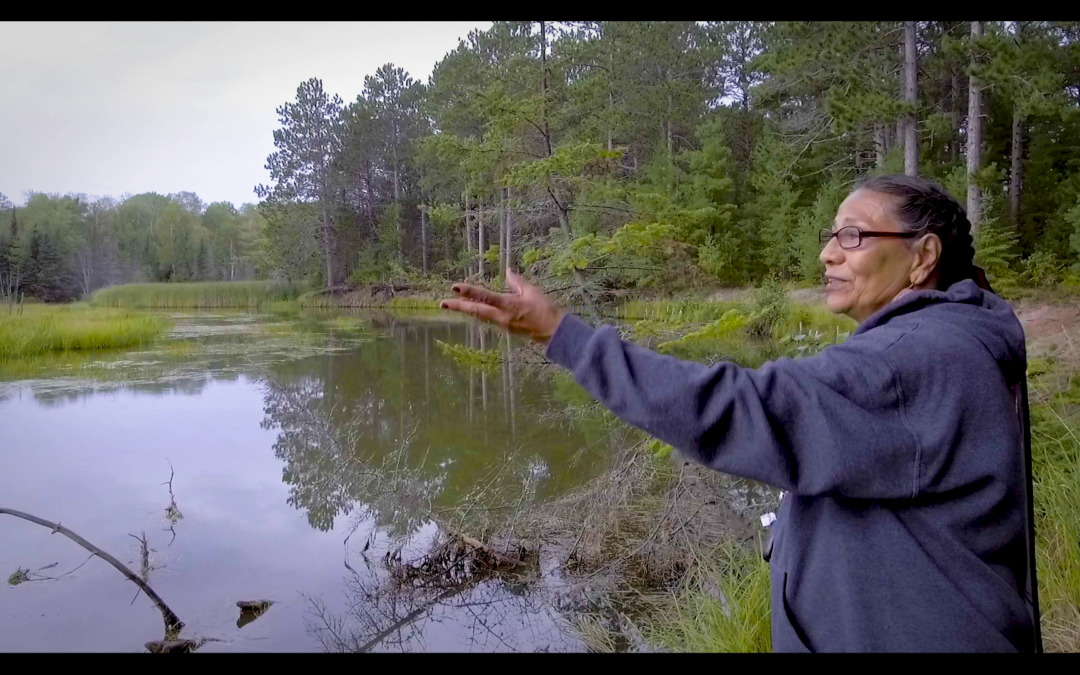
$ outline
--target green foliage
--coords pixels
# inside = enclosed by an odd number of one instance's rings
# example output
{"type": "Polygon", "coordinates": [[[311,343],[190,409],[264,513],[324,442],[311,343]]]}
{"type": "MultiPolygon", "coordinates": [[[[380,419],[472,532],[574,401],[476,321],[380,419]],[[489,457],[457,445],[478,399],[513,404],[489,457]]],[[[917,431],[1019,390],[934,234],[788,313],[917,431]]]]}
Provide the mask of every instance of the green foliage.
{"type": "Polygon", "coordinates": [[[433,207],[430,212],[432,224],[437,228],[445,232],[460,227],[463,219],[463,214],[461,208],[455,204],[442,203],[433,207]]]}
{"type": "Polygon", "coordinates": [[[492,350],[483,350],[471,348],[463,345],[447,343],[436,339],[436,343],[443,354],[453,359],[460,365],[488,371],[493,371],[501,365],[502,357],[500,352],[492,350]]]}
{"type": "Polygon", "coordinates": [[[1023,271],[1021,277],[1026,284],[1033,287],[1044,287],[1052,285],[1060,281],[1064,271],[1064,266],[1052,253],[1045,251],[1036,251],[1023,261],[1023,271]]]}
{"type": "Polygon", "coordinates": [[[698,257],[697,264],[705,272],[715,277],[722,283],[729,285],[737,285],[746,281],[746,277],[741,274],[745,249],[742,245],[739,238],[730,233],[718,236],[712,235],[698,248],[698,257]]]}
{"type": "Polygon", "coordinates": [[[821,249],[819,235],[820,230],[831,229],[839,206],[848,195],[849,187],[845,182],[835,180],[821,186],[811,208],[800,213],[798,228],[794,237],[792,258],[796,259],[792,274],[801,280],[819,282],[823,268],[820,259],[821,249]]]}
{"type": "Polygon", "coordinates": [[[1015,230],[996,219],[982,224],[975,237],[976,263],[983,268],[995,289],[1003,292],[1015,286],[1016,276],[1013,267],[1017,258],[1018,236],[1015,230]]]}
{"type": "Polygon", "coordinates": [[[726,311],[721,318],[706,325],[701,329],[687,333],[678,339],[664,342],[656,346],[658,351],[670,351],[678,347],[682,347],[699,340],[707,340],[728,339],[734,337],[747,327],[751,320],[748,316],[738,309],[733,308],[726,311]]]}
{"type": "Polygon", "coordinates": [[[666,460],[671,457],[674,451],[673,447],[657,439],[650,439],[645,447],[653,456],[657,460],[666,460]]]}
{"type": "Polygon", "coordinates": [[[792,306],[786,290],[778,279],[774,277],[765,281],[756,292],[754,300],[754,310],[749,322],[749,330],[751,334],[763,337],[774,337],[779,330],[784,326],[792,310],[792,306]]]}

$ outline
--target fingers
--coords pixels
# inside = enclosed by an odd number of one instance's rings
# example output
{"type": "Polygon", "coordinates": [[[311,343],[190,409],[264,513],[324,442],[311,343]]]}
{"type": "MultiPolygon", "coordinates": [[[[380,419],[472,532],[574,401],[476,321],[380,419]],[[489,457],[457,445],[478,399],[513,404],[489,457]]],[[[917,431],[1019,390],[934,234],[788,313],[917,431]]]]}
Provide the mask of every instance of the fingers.
{"type": "Polygon", "coordinates": [[[504,328],[509,325],[510,317],[509,313],[487,304],[467,300],[453,299],[448,299],[441,302],[441,308],[468,314],[469,314],[479,319],[494,323],[504,328]]]}
{"type": "Polygon", "coordinates": [[[521,295],[523,291],[523,279],[518,274],[508,267],[506,271],[506,280],[509,287],[513,293],[521,295]]]}
{"type": "Polygon", "coordinates": [[[496,307],[503,308],[507,306],[505,294],[494,292],[484,288],[467,284],[456,284],[451,288],[454,292],[458,293],[461,297],[470,299],[496,307]]]}

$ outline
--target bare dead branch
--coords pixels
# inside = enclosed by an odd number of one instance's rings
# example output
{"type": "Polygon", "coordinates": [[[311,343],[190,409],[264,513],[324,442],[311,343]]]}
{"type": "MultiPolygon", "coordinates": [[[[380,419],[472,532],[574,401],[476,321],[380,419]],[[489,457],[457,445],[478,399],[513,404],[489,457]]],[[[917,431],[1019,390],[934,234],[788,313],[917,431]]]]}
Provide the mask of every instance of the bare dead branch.
{"type": "Polygon", "coordinates": [[[76,533],[58,523],[54,523],[26,513],[12,509],[0,507],[0,514],[7,514],[40,525],[49,529],[54,533],[59,532],[92,553],[110,564],[141,589],[155,604],[162,614],[167,634],[179,630],[185,625],[153,589],[126,566],[113,556],[87,541],[76,533]]]}

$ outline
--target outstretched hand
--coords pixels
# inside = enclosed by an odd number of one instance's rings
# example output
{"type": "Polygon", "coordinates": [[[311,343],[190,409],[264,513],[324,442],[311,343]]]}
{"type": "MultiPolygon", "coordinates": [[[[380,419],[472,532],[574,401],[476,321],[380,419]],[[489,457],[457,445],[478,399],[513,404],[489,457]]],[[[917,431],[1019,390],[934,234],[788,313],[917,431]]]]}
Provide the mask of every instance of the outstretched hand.
{"type": "Polygon", "coordinates": [[[468,314],[543,343],[549,342],[565,314],[537,287],[529,283],[519,274],[507,268],[506,279],[511,293],[500,293],[469,284],[456,284],[451,288],[460,298],[441,301],[441,308],[468,314]]]}

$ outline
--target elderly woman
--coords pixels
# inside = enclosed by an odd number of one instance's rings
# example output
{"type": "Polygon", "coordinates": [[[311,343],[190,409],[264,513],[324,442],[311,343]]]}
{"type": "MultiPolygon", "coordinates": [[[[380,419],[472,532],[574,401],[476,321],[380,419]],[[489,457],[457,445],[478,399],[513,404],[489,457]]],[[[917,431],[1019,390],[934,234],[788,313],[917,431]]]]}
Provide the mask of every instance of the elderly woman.
{"type": "Polygon", "coordinates": [[[941,187],[923,179],[893,175],[871,178],[852,192],[838,209],[833,230],[821,232],[828,307],[861,323],[849,340],[806,359],[780,359],[753,370],[724,362],[710,366],[678,360],[621,340],[613,326],[595,328],[557,308],[541,291],[508,270],[509,294],[463,284],[453,286],[460,299],[445,300],[442,307],[467,313],[546,343],[548,358],[571,370],[579,383],[620,418],[661,439],[707,467],[781,488],[786,493],[770,539],[773,643],[777,651],[1036,651],[1040,649],[1034,558],[1024,332],[1010,305],[992,292],[973,260],[973,243],[964,209],[941,187]]]}

